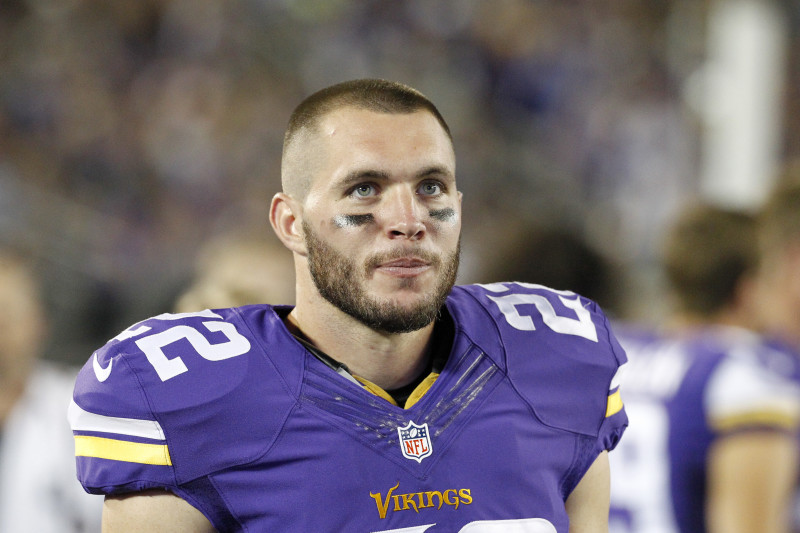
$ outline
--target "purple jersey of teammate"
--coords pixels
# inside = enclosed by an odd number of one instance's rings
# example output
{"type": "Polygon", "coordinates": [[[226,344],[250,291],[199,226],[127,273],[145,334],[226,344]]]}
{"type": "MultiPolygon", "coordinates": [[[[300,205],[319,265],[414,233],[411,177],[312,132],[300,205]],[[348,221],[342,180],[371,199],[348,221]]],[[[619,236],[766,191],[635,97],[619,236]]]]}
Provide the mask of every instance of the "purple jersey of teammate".
{"type": "Polygon", "coordinates": [[[623,379],[626,409],[631,425],[623,442],[610,457],[612,479],[610,525],[611,533],[702,533],[706,531],[705,515],[707,463],[709,450],[715,440],[741,431],[796,431],[800,409],[800,391],[797,384],[799,357],[787,348],[768,341],[749,331],[723,326],[709,327],[685,336],[662,336],[651,332],[618,326],[616,330],[629,358],[623,379]]]}
{"type": "Polygon", "coordinates": [[[610,330],[607,319],[594,303],[575,294],[522,283],[454,287],[445,305],[454,329],[453,343],[445,367],[424,381],[425,392],[402,409],[326,365],[288,332],[280,317],[288,308],[263,305],[152,317],[127,329],[95,353],[79,373],[69,415],[75,438],[79,481],[91,493],[114,494],[157,488],[172,491],[200,510],[219,531],[442,532],[567,533],[569,523],[563,503],[600,452],[614,448],[627,424],[615,377],[626,356],[610,330]]]}

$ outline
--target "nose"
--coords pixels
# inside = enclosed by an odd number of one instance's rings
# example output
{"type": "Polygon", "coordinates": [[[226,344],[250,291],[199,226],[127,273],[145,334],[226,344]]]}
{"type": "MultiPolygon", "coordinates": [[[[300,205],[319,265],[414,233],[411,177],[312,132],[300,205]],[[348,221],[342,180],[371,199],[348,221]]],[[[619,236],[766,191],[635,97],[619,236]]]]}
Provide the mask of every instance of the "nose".
{"type": "Polygon", "coordinates": [[[425,235],[426,227],[423,221],[424,209],[414,191],[404,187],[398,187],[386,200],[385,211],[386,231],[389,238],[404,238],[412,240],[419,240],[425,235]]]}

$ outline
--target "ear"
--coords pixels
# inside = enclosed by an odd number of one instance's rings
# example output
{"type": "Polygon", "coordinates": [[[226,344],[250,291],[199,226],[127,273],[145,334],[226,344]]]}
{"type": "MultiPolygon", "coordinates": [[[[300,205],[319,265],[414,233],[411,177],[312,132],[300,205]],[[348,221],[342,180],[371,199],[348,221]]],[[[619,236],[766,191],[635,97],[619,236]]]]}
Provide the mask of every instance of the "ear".
{"type": "Polygon", "coordinates": [[[301,255],[306,255],[305,239],[302,230],[302,212],[301,207],[292,197],[281,192],[276,194],[272,200],[269,214],[270,222],[276,234],[283,244],[290,250],[301,255]]]}

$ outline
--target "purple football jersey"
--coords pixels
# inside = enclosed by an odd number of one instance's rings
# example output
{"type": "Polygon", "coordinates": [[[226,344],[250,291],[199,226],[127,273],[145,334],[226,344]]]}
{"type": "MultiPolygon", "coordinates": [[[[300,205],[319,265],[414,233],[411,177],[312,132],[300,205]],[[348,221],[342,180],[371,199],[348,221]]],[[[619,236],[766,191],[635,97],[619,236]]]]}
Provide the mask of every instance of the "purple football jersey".
{"type": "Polygon", "coordinates": [[[407,409],[400,408],[332,370],[312,354],[288,332],[275,308],[262,305],[154,317],[129,328],[93,354],[78,376],[69,416],[75,436],[78,478],[89,493],[113,494],[156,488],[170,490],[200,510],[219,531],[378,532],[471,532],[566,533],[569,527],[564,502],[598,454],[615,446],[628,422],[614,377],[626,357],[610,330],[607,319],[594,303],[574,294],[521,283],[455,287],[446,303],[456,331],[447,363],[422,397],[407,409]]]}
{"type": "Polygon", "coordinates": [[[610,528],[611,533],[702,533],[706,531],[704,514],[708,452],[714,441],[731,433],[751,430],[793,432],[797,429],[800,412],[800,393],[797,383],[799,357],[789,350],[745,330],[726,327],[706,328],[683,337],[663,336],[651,332],[618,326],[616,330],[630,360],[622,377],[627,412],[631,425],[623,442],[610,457],[612,478],[610,528]]]}

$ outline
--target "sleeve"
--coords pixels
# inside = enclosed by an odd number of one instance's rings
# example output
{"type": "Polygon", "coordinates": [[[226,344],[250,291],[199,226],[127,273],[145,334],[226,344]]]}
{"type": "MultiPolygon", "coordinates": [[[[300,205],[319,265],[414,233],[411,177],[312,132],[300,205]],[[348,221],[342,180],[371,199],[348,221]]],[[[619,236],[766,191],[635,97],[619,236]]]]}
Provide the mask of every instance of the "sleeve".
{"type": "MultiPolygon", "coordinates": [[[[505,367],[516,389],[528,403],[542,422],[552,427],[573,432],[595,439],[594,453],[615,447],[628,423],[619,388],[619,369],[627,360],[625,353],[613,333],[607,317],[595,303],[569,291],[558,291],[534,284],[515,282],[475,286],[470,292],[491,316],[496,325],[504,360],[499,363],[505,367]]],[[[492,338],[480,340],[486,346],[492,346],[492,338]]]]}
{"type": "Polygon", "coordinates": [[[77,473],[79,481],[87,492],[97,494],[138,491],[150,488],[173,488],[176,484],[171,456],[163,428],[150,408],[134,370],[130,366],[127,354],[119,350],[125,343],[112,341],[95,353],[79,372],[68,411],[68,418],[74,435],[77,473]]]}
{"type": "Polygon", "coordinates": [[[800,388],[795,380],[767,365],[764,360],[751,350],[741,349],[729,354],[719,363],[711,377],[704,398],[704,405],[710,427],[717,433],[729,433],[757,429],[770,429],[782,431],[796,432],[800,426],[800,388]]]}
{"type": "Polygon", "coordinates": [[[628,419],[622,397],[622,392],[620,384],[628,364],[626,354],[613,332],[608,319],[604,315],[603,319],[608,337],[608,342],[616,362],[616,369],[609,385],[605,414],[599,433],[597,453],[604,450],[610,451],[615,448],[622,436],[628,424],[628,419]]]}
{"type": "Polygon", "coordinates": [[[87,492],[104,494],[160,488],[178,492],[178,487],[214,471],[250,460],[262,453],[275,434],[281,415],[289,405],[282,388],[269,386],[271,373],[264,365],[265,358],[242,356],[253,352],[252,344],[246,335],[249,330],[230,316],[205,311],[198,313],[168,314],[152,318],[130,328],[110,341],[93,355],[79,372],[68,414],[74,437],[78,477],[87,492]],[[258,400],[270,402],[275,411],[250,413],[258,400]]]}

